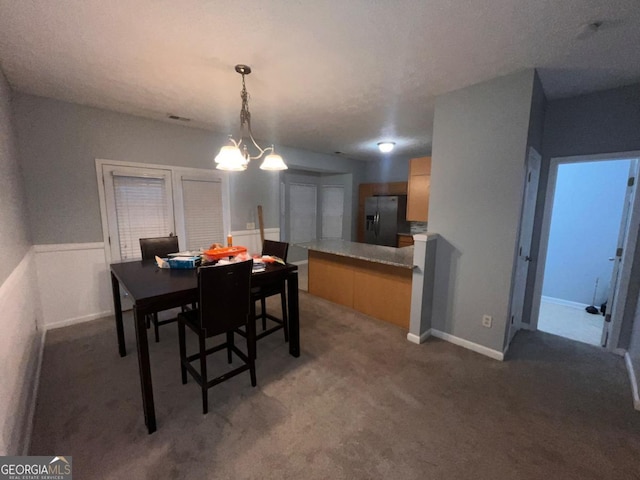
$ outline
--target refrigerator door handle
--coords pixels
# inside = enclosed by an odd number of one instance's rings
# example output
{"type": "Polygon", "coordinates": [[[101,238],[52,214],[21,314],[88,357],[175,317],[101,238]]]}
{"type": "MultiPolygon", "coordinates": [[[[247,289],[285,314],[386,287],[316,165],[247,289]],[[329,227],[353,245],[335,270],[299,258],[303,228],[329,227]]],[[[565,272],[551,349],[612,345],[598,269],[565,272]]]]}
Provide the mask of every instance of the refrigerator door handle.
{"type": "Polygon", "coordinates": [[[379,212],[376,212],[375,219],[375,225],[374,232],[375,230],[375,235],[378,236],[380,231],[380,217],[379,212]]]}

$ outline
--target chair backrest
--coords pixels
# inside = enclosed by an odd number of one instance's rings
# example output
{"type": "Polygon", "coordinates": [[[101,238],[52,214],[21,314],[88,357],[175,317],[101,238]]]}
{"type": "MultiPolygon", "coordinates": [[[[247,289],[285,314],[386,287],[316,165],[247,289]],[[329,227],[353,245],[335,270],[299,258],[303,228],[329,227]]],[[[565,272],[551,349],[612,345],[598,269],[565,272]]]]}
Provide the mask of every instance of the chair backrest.
{"type": "Polygon", "coordinates": [[[262,254],[275,256],[281,259],[286,262],[287,258],[289,244],[286,242],[282,242],[270,240],[265,239],[263,245],[262,254]]]}
{"type": "Polygon", "coordinates": [[[201,327],[205,330],[208,337],[235,329],[247,323],[250,310],[250,301],[251,279],[253,260],[220,266],[207,266],[198,268],[199,306],[201,327]]]}
{"type": "Polygon", "coordinates": [[[170,236],[168,237],[140,238],[139,240],[143,260],[153,259],[157,256],[162,258],[167,256],[170,253],[175,253],[179,251],[178,240],[178,236],[170,236]]]}

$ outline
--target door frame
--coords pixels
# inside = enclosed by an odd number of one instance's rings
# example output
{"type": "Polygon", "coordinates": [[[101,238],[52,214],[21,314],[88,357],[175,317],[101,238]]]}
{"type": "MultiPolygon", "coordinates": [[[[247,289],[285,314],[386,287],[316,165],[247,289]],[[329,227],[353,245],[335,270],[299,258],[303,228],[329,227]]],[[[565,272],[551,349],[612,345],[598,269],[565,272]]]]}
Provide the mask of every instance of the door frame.
{"type": "MultiPolygon", "coordinates": [[[[630,151],[604,154],[580,155],[551,158],[548,175],[540,240],[532,302],[530,321],[528,329],[536,331],[539,317],[546,260],[550,233],[551,221],[559,165],[564,164],[614,160],[627,160],[640,159],[640,151],[630,151]]],[[[607,307],[612,311],[611,332],[607,344],[603,349],[621,355],[626,352],[622,349],[618,348],[622,324],[624,320],[623,315],[626,302],[632,266],[638,238],[638,232],[630,228],[626,240],[620,267],[620,286],[615,303],[607,307]]],[[[640,223],[640,196],[636,187],[628,219],[631,225],[640,223]]],[[[640,166],[640,160],[636,166],[635,177],[637,186],[640,166]]]]}

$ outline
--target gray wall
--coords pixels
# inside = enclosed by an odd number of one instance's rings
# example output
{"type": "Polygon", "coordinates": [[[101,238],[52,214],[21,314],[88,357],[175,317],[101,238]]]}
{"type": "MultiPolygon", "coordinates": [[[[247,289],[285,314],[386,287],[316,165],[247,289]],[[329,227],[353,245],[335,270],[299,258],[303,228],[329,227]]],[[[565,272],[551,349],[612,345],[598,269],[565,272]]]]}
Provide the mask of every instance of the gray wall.
{"type": "Polygon", "coordinates": [[[0,246],[0,285],[5,281],[27,252],[31,244],[28,225],[25,192],[18,157],[11,111],[11,92],[3,74],[0,69],[0,246]]]}
{"type": "Polygon", "coordinates": [[[523,181],[535,74],[533,70],[527,70],[443,95],[436,100],[433,141],[429,230],[442,236],[438,239],[432,328],[501,352],[507,325],[515,250],[519,225],[523,190],[523,181]],[[493,316],[493,328],[483,328],[481,323],[483,313],[493,316]]]}
{"type": "Polygon", "coordinates": [[[37,331],[36,324],[40,309],[35,286],[36,280],[34,260],[27,255],[31,246],[26,211],[26,204],[11,111],[12,93],[0,68],[0,246],[0,325],[0,349],[2,356],[0,367],[0,449],[0,455],[21,455],[25,453],[27,428],[34,392],[35,378],[41,334],[37,331]]]}
{"type": "Polygon", "coordinates": [[[409,158],[405,156],[397,156],[392,153],[379,159],[368,161],[366,170],[365,183],[380,183],[406,181],[408,180],[409,170],[409,158]]]}
{"type": "MultiPolygon", "coordinates": [[[[640,150],[640,83],[627,86],[564,99],[552,100],[548,102],[545,114],[543,141],[543,157],[532,248],[534,259],[538,257],[540,246],[540,235],[550,163],[551,158],[567,156],[589,155],[636,151],[640,150]]],[[[630,290],[623,321],[620,348],[627,348],[633,324],[633,317],[636,310],[638,298],[638,288],[634,284],[630,290]]],[[[637,225],[630,227],[638,229],[637,225]]]]}
{"type": "MultiPolygon", "coordinates": [[[[15,120],[23,166],[33,239],[35,244],[90,242],[102,241],[101,223],[95,166],[95,158],[125,161],[205,168],[213,168],[213,159],[219,149],[226,141],[226,136],[199,129],[127,115],[25,94],[17,94],[14,104],[15,120]]],[[[245,230],[248,222],[257,222],[257,204],[263,205],[265,228],[279,227],[279,173],[261,171],[255,161],[246,172],[230,172],[231,226],[232,230],[245,230]]],[[[278,148],[290,167],[329,172],[354,173],[354,179],[361,179],[364,169],[363,162],[285,147],[278,148]]]]}

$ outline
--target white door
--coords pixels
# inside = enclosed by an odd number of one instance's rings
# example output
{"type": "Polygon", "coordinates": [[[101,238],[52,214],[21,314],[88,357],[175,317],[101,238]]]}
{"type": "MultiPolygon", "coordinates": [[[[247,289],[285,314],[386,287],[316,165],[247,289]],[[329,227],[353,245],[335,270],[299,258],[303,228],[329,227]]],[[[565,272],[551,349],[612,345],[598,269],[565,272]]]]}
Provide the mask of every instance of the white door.
{"type": "Polygon", "coordinates": [[[322,205],[321,209],[322,215],[322,239],[342,239],[342,233],[344,210],[344,186],[322,186],[322,205]]]}
{"type": "Polygon", "coordinates": [[[525,174],[525,185],[518,247],[510,311],[510,321],[507,345],[511,342],[516,332],[521,328],[527,279],[531,258],[531,246],[539,180],[541,163],[541,156],[534,148],[530,147],[527,158],[525,174]]]}
{"type": "Polygon", "coordinates": [[[616,251],[614,255],[611,259],[614,263],[609,288],[607,300],[607,311],[603,328],[601,340],[601,346],[606,347],[611,334],[612,322],[612,314],[622,314],[624,306],[617,303],[620,284],[620,274],[623,250],[629,231],[629,219],[632,207],[636,182],[634,176],[637,170],[637,160],[630,162],[629,180],[627,186],[618,238],[616,251]]]}
{"type": "Polygon", "coordinates": [[[289,188],[290,194],[290,243],[295,244],[313,241],[317,239],[317,189],[316,185],[310,184],[301,184],[291,183],[289,188]]]}

